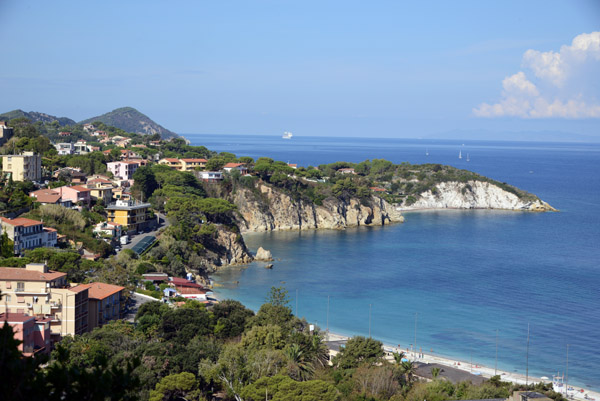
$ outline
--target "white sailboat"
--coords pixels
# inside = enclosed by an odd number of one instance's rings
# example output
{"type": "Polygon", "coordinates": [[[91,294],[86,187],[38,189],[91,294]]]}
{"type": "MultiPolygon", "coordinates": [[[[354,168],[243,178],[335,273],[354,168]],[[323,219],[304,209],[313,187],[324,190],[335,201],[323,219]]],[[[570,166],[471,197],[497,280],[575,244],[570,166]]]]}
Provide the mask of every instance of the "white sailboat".
{"type": "Polygon", "coordinates": [[[466,161],[469,162],[470,160],[469,154],[467,153],[466,161]]]}
{"type": "Polygon", "coordinates": [[[425,155],[428,156],[429,156],[429,153],[427,148],[426,151],[425,155]]]}
{"type": "Polygon", "coordinates": [[[283,136],[281,137],[284,139],[291,139],[293,135],[292,134],[291,132],[284,132],[283,136]]]}
{"type": "Polygon", "coordinates": [[[462,159],[462,153],[463,152],[459,151],[459,155],[458,158],[461,159],[462,159]]]}

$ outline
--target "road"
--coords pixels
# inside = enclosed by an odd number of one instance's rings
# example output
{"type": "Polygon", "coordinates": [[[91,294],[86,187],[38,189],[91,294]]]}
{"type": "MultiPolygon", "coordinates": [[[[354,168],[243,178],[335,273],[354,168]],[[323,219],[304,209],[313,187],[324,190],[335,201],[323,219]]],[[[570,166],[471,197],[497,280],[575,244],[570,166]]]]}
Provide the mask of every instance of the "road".
{"type": "Polygon", "coordinates": [[[128,312],[124,317],[125,320],[129,322],[133,322],[140,306],[145,303],[153,301],[158,301],[150,297],[140,295],[136,293],[133,293],[131,299],[133,301],[133,305],[129,308],[128,312]]]}
{"type": "Polygon", "coordinates": [[[121,245],[121,249],[130,249],[134,247],[140,240],[147,236],[153,236],[157,237],[160,229],[168,227],[170,224],[168,220],[167,220],[165,216],[157,213],[160,219],[159,224],[151,231],[144,233],[139,233],[132,237],[130,242],[125,245],[121,245]]]}

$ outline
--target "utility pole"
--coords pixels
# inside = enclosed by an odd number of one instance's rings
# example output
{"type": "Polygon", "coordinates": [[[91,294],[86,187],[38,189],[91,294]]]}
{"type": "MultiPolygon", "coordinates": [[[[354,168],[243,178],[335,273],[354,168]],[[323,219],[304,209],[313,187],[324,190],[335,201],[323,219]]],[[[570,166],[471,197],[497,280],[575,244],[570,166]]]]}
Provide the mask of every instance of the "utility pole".
{"type": "Polygon", "coordinates": [[[369,304],[369,338],[371,338],[371,314],[372,304],[369,304]]]}
{"type": "Polygon", "coordinates": [[[414,342],[414,348],[416,354],[417,348],[417,328],[418,312],[416,312],[415,315],[415,325],[414,342]]]}
{"type": "Polygon", "coordinates": [[[330,297],[328,294],[327,309],[327,315],[326,328],[327,336],[329,333],[329,326],[328,328],[329,322],[329,311],[330,301],[330,297]]]}
{"type": "Polygon", "coordinates": [[[499,330],[497,328],[496,333],[496,350],[495,367],[495,371],[494,375],[496,376],[497,374],[497,370],[498,352],[498,332],[499,330]]]}
{"type": "Polygon", "coordinates": [[[526,354],[526,386],[528,386],[528,356],[529,348],[530,330],[530,324],[528,323],[527,341],[526,354]]]}
{"type": "Polygon", "coordinates": [[[569,348],[569,344],[567,344],[566,364],[566,377],[565,390],[565,394],[568,398],[568,362],[569,348]]]}

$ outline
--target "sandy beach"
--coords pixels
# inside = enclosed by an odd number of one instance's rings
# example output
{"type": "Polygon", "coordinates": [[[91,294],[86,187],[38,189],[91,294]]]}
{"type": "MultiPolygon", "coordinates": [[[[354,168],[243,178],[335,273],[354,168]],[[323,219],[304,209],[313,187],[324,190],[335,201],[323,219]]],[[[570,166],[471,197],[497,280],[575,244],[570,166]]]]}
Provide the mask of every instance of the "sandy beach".
{"type": "MultiPolygon", "coordinates": [[[[384,349],[389,352],[404,352],[409,360],[424,363],[435,363],[458,369],[487,378],[491,378],[495,373],[494,368],[474,363],[456,360],[422,352],[420,358],[417,352],[408,352],[404,349],[400,349],[394,346],[388,344],[384,344],[384,349]]],[[[538,377],[529,376],[528,378],[524,375],[497,369],[497,374],[501,376],[501,380],[520,384],[544,382],[552,382],[552,377],[548,381],[538,377]]],[[[572,385],[568,387],[574,389],[568,392],[569,398],[576,400],[589,401],[593,400],[600,401],[600,393],[572,385]]],[[[340,341],[347,340],[351,337],[331,332],[328,335],[328,341],[340,341]]],[[[386,356],[386,359],[393,360],[392,356],[386,356]]]]}

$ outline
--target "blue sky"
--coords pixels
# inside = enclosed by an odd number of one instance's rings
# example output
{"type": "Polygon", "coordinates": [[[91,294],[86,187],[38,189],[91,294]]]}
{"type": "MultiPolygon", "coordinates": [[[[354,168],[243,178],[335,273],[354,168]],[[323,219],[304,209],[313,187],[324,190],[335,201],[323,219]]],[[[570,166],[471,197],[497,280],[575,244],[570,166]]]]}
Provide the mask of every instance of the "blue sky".
{"type": "Polygon", "coordinates": [[[453,130],[524,131],[556,130],[600,137],[600,50],[596,49],[600,31],[600,1],[413,1],[135,1],[30,1],[4,0],[0,2],[0,112],[15,109],[38,111],[79,120],[124,106],[133,106],[164,126],[179,133],[250,134],[278,134],[287,130],[299,135],[420,137],[453,130]]]}

